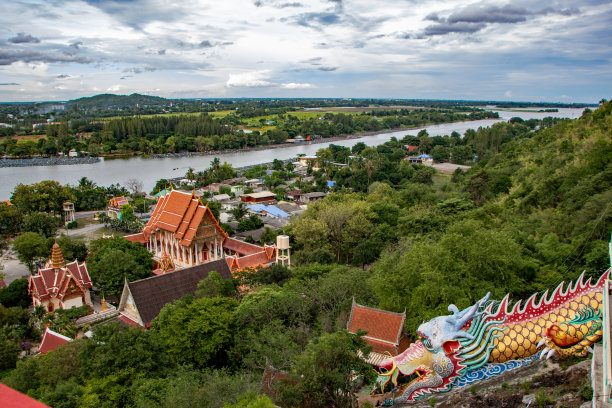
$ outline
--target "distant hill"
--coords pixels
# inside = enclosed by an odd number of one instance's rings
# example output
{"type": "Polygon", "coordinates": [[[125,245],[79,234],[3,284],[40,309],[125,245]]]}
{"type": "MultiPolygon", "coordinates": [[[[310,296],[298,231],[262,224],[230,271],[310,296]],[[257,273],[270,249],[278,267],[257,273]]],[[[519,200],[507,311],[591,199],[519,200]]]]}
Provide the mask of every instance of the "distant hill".
{"type": "Polygon", "coordinates": [[[101,94],[90,97],[85,97],[68,101],[65,105],[67,110],[76,105],[80,109],[101,109],[114,108],[112,109],[134,107],[138,104],[140,107],[149,106],[164,106],[169,104],[170,100],[161,97],[144,95],[133,93],[135,94],[127,95],[101,94]]]}

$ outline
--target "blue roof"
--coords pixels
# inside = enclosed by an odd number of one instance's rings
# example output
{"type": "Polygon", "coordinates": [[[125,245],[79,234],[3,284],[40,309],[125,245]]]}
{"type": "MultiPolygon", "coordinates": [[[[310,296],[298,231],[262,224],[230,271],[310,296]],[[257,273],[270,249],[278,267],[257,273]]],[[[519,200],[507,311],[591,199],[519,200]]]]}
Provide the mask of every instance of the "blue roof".
{"type": "Polygon", "coordinates": [[[432,158],[432,156],[426,154],[422,154],[416,157],[420,158],[432,158]]]}
{"type": "Polygon", "coordinates": [[[273,205],[254,204],[256,205],[247,206],[247,209],[257,213],[265,212],[271,215],[281,218],[287,218],[291,215],[285,212],[273,205]]]}
{"type": "Polygon", "coordinates": [[[333,181],[334,180],[330,181],[327,181],[328,188],[329,186],[330,188],[335,186],[336,182],[337,181],[333,181]]]}

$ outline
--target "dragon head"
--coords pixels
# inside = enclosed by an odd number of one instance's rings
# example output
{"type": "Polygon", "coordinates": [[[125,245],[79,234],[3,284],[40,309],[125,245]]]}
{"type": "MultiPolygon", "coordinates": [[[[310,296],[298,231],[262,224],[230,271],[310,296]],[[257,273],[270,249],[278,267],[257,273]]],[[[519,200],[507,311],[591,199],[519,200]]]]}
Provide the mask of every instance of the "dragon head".
{"type": "Polygon", "coordinates": [[[410,402],[426,394],[446,390],[454,378],[467,366],[463,363],[466,358],[459,353],[474,339],[474,335],[468,330],[473,319],[481,315],[489,296],[488,294],[475,304],[461,311],[454,305],[450,305],[448,309],[452,314],[435,318],[420,325],[417,332],[420,338],[401,354],[383,362],[380,367],[385,371],[379,375],[374,392],[384,392],[386,384],[392,383],[398,392],[395,401],[400,402],[410,402]],[[398,383],[399,373],[403,374],[404,383],[398,383]]]}

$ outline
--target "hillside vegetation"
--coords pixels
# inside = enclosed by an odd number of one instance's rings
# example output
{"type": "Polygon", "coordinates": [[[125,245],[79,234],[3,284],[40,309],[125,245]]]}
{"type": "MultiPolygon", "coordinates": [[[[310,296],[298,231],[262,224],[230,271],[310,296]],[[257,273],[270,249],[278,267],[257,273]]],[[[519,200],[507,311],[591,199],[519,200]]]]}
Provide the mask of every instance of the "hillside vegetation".
{"type": "Polygon", "coordinates": [[[318,185],[330,178],[336,181],[335,191],[323,200],[312,205],[283,232],[291,234],[293,268],[277,266],[249,272],[228,283],[212,276],[203,281],[196,296],[187,296],[165,307],[147,332],[106,323],[94,329],[94,338],[77,340],[40,358],[29,357],[15,362],[21,340],[35,338],[27,329],[37,317],[18,307],[0,308],[0,343],[7,357],[0,373],[3,382],[55,407],[195,407],[274,406],[265,396],[258,405],[245,405],[263,391],[262,379],[265,368],[270,376],[284,371],[290,381],[272,383],[274,403],[281,406],[328,407],[352,407],[352,375],[362,375],[366,383],[375,373],[358,357],[357,350],[365,350],[363,340],[344,331],[353,302],[407,313],[405,331],[413,337],[418,324],[437,315],[448,314],[447,305],[454,302],[461,310],[491,291],[493,300],[510,293],[513,301],[576,277],[584,268],[597,277],[609,266],[607,245],[612,224],[612,102],[573,121],[514,121],[439,139],[409,136],[374,148],[358,144],[351,150],[333,145],[317,153],[320,170],[313,172],[318,185]],[[480,161],[465,174],[459,170],[451,176],[435,174],[432,168],[407,163],[403,143],[418,144],[424,149],[435,148],[477,153],[480,161]],[[354,155],[347,167],[330,164],[349,154],[354,155]]]}

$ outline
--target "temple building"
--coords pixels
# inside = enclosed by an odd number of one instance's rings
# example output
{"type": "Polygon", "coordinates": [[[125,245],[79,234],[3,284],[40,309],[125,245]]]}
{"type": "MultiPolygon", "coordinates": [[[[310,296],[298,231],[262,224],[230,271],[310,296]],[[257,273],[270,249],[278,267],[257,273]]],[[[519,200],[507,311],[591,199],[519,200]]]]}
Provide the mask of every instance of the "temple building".
{"type": "Polygon", "coordinates": [[[147,278],[133,282],[125,282],[118,310],[120,315],[119,319],[132,326],[148,328],[151,322],[159,313],[164,306],[186,295],[194,295],[197,289],[197,284],[208,276],[211,271],[217,271],[224,280],[230,279],[232,275],[225,259],[218,260],[147,278]]]}
{"type": "Polygon", "coordinates": [[[36,306],[43,305],[48,312],[52,312],[57,309],[67,309],[73,307],[79,307],[85,304],[92,306],[90,291],[92,287],[92,283],[85,263],[79,264],[76,260],[68,264],[65,263],[61,250],[58,244],[54,243],[52,250],[52,256],[43,269],[39,269],[37,274],[29,277],[28,294],[32,297],[33,305],[36,306]]]}
{"type": "Polygon", "coordinates": [[[403,327],[406,317],[405,313],[397,313],[364,306],[357,304],[353,298],[352,310],[347,325],[348,332],[356,334],[358,329],[368,333],[361,337],[372,347],[372,351],[369,355],[366,361],[371,364],[377,366],[391,356],[395,356],[403,352],[410,344],[410,340],[403,333],[403,327]]]}
{"type": "Polygon", "coordinates": [[[154,258],[158,264],[157,274],[194,266],[222,259],[226,259],[232,271],[259,266],[269,265],[276,262],[276,247],[261,247],[230,238],[221,227],[208,206],[203,204],[194,194],[175,190],[171,190],[165,195],[160,197],[150,219],[140,233],[124,237],[133,242],[140,242],[150,251],[154,253],[154,258]]]}

